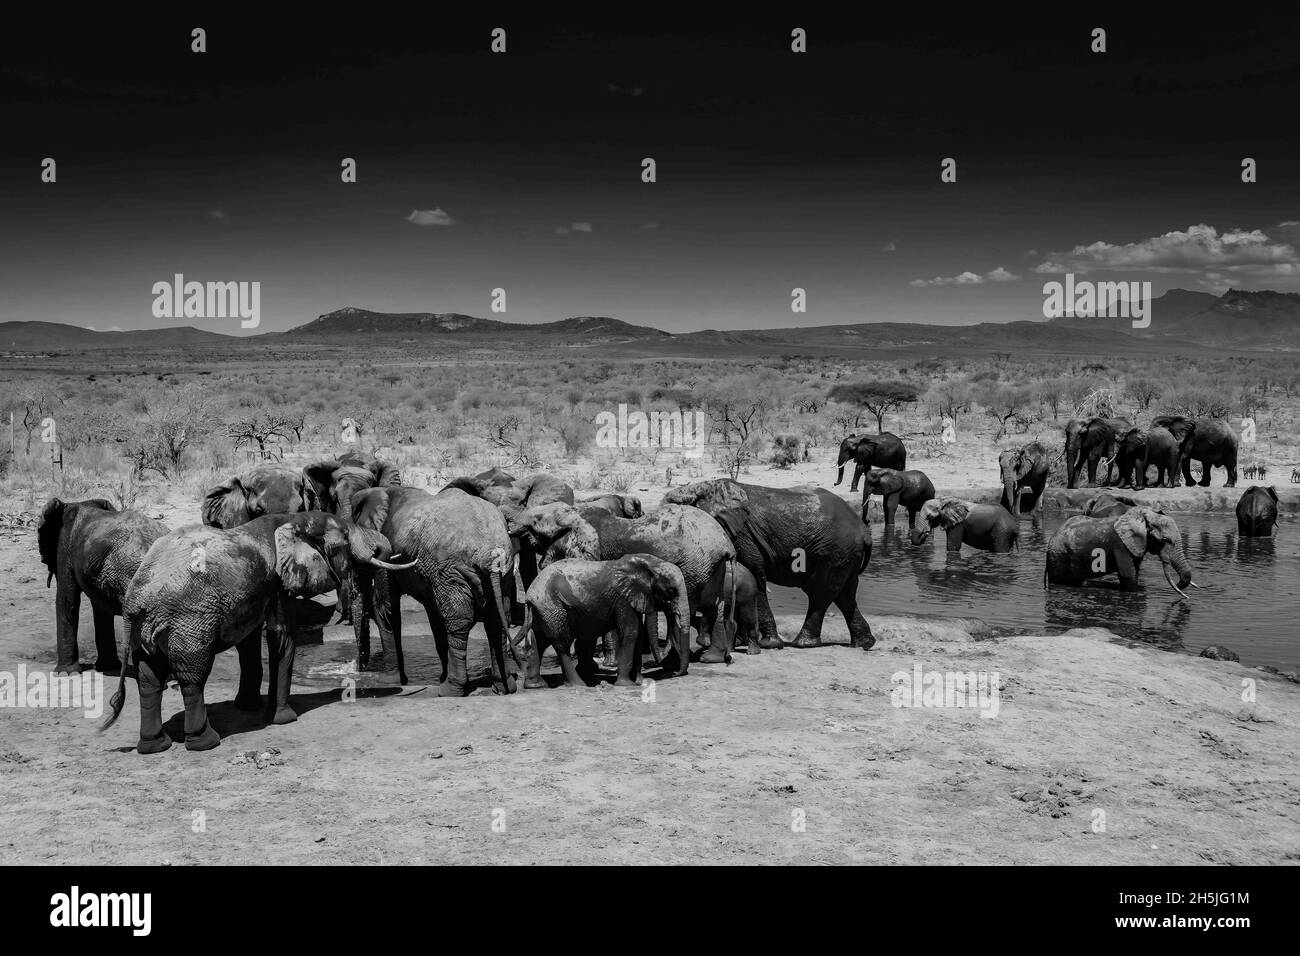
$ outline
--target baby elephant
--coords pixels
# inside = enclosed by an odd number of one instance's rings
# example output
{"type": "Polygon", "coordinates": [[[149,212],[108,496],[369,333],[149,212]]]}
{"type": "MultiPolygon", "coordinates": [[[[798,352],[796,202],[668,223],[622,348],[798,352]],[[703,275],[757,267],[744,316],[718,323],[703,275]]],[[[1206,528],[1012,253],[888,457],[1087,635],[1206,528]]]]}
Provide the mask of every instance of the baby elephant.
{"type": "Polygon", "coordinates": [[[862,521],[867,522],[868,498],[875,493],[883,497],[884,522],[886,527],[893,527],[895,511],[900,504],[907,510],[909,528],[915,523],[917,514],[925,503],[936,498],[934,485],[923,472],[918,470],[899,470],[883,468],[870,470],[864,478],[862,505],[862,521]]]}
{"type": "MultiPolygon", "coordinates": [[[[752,573],[737,561],[729,565],[722,587],[726,613],[722,625],[732,631],[730,639],[725,642],[725,647],[747,647],[747,653],[753,655],[761,653],[759,639],[757,605],[757,583],[752,573]]],[[[710,608],[700,610],[705,622],[699,629],[699,645],[706,649],[701,657],[701,663],[729,662],[730,655],[710,642],[709,636],[713,631],[717,613],[717,604],[710,608]]]]}
{"type": "Polygon", "coordinates": [[[593,653],[597,640],[611,630],[617,633],[617,686],[635,685],[639,678],[642,638],[647,639],[652,654],[659,657],[658,612],[663,610],[668,622],[670,645],[677,645],[681,634],[689,634],[691,616],[685,580],[676,566],[646,553],[633,553],[617,559],[601,561],[573,558],[558,559],[543,568],[528,589],[525,601],[525,623],[514,640],[517,645],[531,636],[524,688],[545,687],[540,675],[540,657],[548,645],[555,649],[566,682],[573,687],[586,684],[574,663],[571,649],[576,641],[582,672],[594,673],[593,653]]]}
{"type": "Polygon", "coordinates": [[[1278,497],[1274,488],[1255,485],[1246,490],[1237,503],[1236,512],[1239,534],[1244,537],[1270,537],[1277,523],[1278,507],[1278,497]]]}
{"type": "Polygon", "coordinates": [[[941,527],[947,532],[947,552],[959,552],[963,544],[996,553],[1007,553],[1018,545],[1019,527],[1016,518],[1000,505],[975,504],[955,498],[946,498],[925,502],[910,534],[911,544],[924,544],[932,528],[941,527]]]}

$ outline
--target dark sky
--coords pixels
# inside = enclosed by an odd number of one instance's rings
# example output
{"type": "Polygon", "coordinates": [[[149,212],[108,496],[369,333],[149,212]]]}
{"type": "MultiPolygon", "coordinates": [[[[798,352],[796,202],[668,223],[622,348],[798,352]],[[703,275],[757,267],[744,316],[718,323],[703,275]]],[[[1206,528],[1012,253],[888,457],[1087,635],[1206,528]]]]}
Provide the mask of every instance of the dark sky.
{"type": "MultiPolygon", "coordinates": [[[[1300,61],[1295,20],[1181,17],[1178,25],[1097,12],[998,23],[996,13],[962,21],[923,7],[913,19],[737,18],[731,26],[629,5],[628,24],[587,22],[572,28],[490,13],[469,23],[340,13],[337,27],[171,14],[140,23],[50,15],[7,31],[0,47],[0,320],[51,320],[103,328],[153,328],[151,285],[181,272],[187,279],[262,282],[262,331],[281,331],[346,304],[385,311],[459,311],[488,317],[491,289],[506,288],[509,321],[544,321],[575,315],[609,315],[674,331],[870,321],[964,323],[1041,317],[1042,283],[1060,272],[1219,292],[1230,286],[1300,291],[1300,61]],[[189,53],[191,27],[208,28],[208,53],[189,53]],[[809,53],[790,53],[790,29],[807,28],[809,53]],[[58,160],[58,184],[39,182],[42,157],[58,160]],[[790,313],[790,289],[808,290],[808,314],[790,313]],[[506,28],[508,53],[489,53],[489,31],[506,28]],[[359,182],[340,183],[341,158],[358,160],[359,182]],[[1107,28],[1108,53],[1090,53],[1090,30],[1107,28]],[[940,183],[942,158],[958,160],[958,183],[940,183]],[[639,181],[644,156],[658,161],[658,183],[639,181]],[[1241,183],[1240,161],[1257,159],[1259,182],[1241,183]]],[[[183,323],[238,333],[237,321],[183,323]]]]}

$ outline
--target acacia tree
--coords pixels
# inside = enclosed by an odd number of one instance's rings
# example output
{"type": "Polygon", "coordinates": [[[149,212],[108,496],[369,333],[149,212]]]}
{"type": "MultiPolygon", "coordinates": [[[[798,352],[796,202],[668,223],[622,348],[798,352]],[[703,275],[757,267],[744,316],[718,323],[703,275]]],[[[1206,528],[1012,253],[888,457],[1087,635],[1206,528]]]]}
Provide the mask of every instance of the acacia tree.
{"type": "Polygon", "coordinates": [[[876,418],[878,433],[883,432],[883,420],[886,414],[918,400],[918,390],[909,383],[897,380],[857,383],[847,383],[834,386],[827,395],[830,400],[864,408],[876,418]]]}

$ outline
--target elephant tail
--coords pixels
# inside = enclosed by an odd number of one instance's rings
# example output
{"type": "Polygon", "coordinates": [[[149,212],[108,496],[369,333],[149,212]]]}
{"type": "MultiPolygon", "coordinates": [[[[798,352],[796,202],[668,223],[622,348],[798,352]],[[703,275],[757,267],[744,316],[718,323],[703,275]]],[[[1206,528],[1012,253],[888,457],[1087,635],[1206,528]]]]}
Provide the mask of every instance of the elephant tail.
{"type": "Polygon", "coordinates": [[[135,644],[133,637],[140,627],[140,618],[135,616],[124,621],[122,644],[120,651],[120,673],[118,685],[109,702],[109,713],[98,729],[99,734],[107,731],[119,718],[125,702],[127,674],[131,664],[133,648],[135,644]]]}

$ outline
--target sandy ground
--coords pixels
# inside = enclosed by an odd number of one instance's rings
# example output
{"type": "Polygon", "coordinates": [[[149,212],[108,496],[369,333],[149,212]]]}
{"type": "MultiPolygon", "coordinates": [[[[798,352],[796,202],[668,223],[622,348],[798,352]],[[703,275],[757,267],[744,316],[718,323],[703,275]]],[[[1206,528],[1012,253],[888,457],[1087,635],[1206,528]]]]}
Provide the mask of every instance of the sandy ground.
{"type": "MultiPolygon", "coordinates": [[[[138,713],[133,681],[122,720],[103,736],[79,710],[0,709],[0,863],[360,863],[470,862],[809,863],[1281,863],[1300,859],[1300,686],[1258,670],[1123,644],[1103,630],[974,642],[963,625],[869,617],[879,643],[869,654],[842,645],[740,656],[729,666],[694,666],[686,679],[657,681],[653,695],[611,687],[537,690],[500,698],[483,691],[461,701],[434,700],[418,687],[385,686],[344,701],[336,678],[298,680],[292,702],[301,719],[271,728],[234,709],[236,657],[223,654],[208,693],[213,723],[226,739],[213,752],[191,753],[178,746],[150,758],[134,753],[138,713]],[[996,718],[961,707],[891,707],[892,676],[923,671],[997,673],[1001,685],[996,718]]],[[[0,672],[49,668],[53,659],[53,601],[30,529],[0,529],[0,572],[9,583],[0,648],[0,672]]],[[[746,479],[771,485],[834,480],[824,462],[777,473],[759,467],[746,479]]],[[[935,468],[935,484],[991,492],[996,475],[948,476],[935,468]]],[[[174,527],[191,521],[192,503],[169,499],[160,513],[174,527]]],[[[1230,495],[1217,487],[1159,492],[1175,502],[1230,495]]],[[[163,702],[170,732],[180,737],[181,697],[171,689],[163,702]]],[[[828,616],[825,639],[847,642],[842,619],[828,616]]],[[[93,652],[88,607],[82,621],[83,659],[93,652]]],[[[787,638],[797,630],[799,618],[777,621],[787,638]]],[[[348,641],[346,629],[330,628],[327,641],[348,641]]],[[[663,489],[642,492],[652,505],[663,489]]]]}

